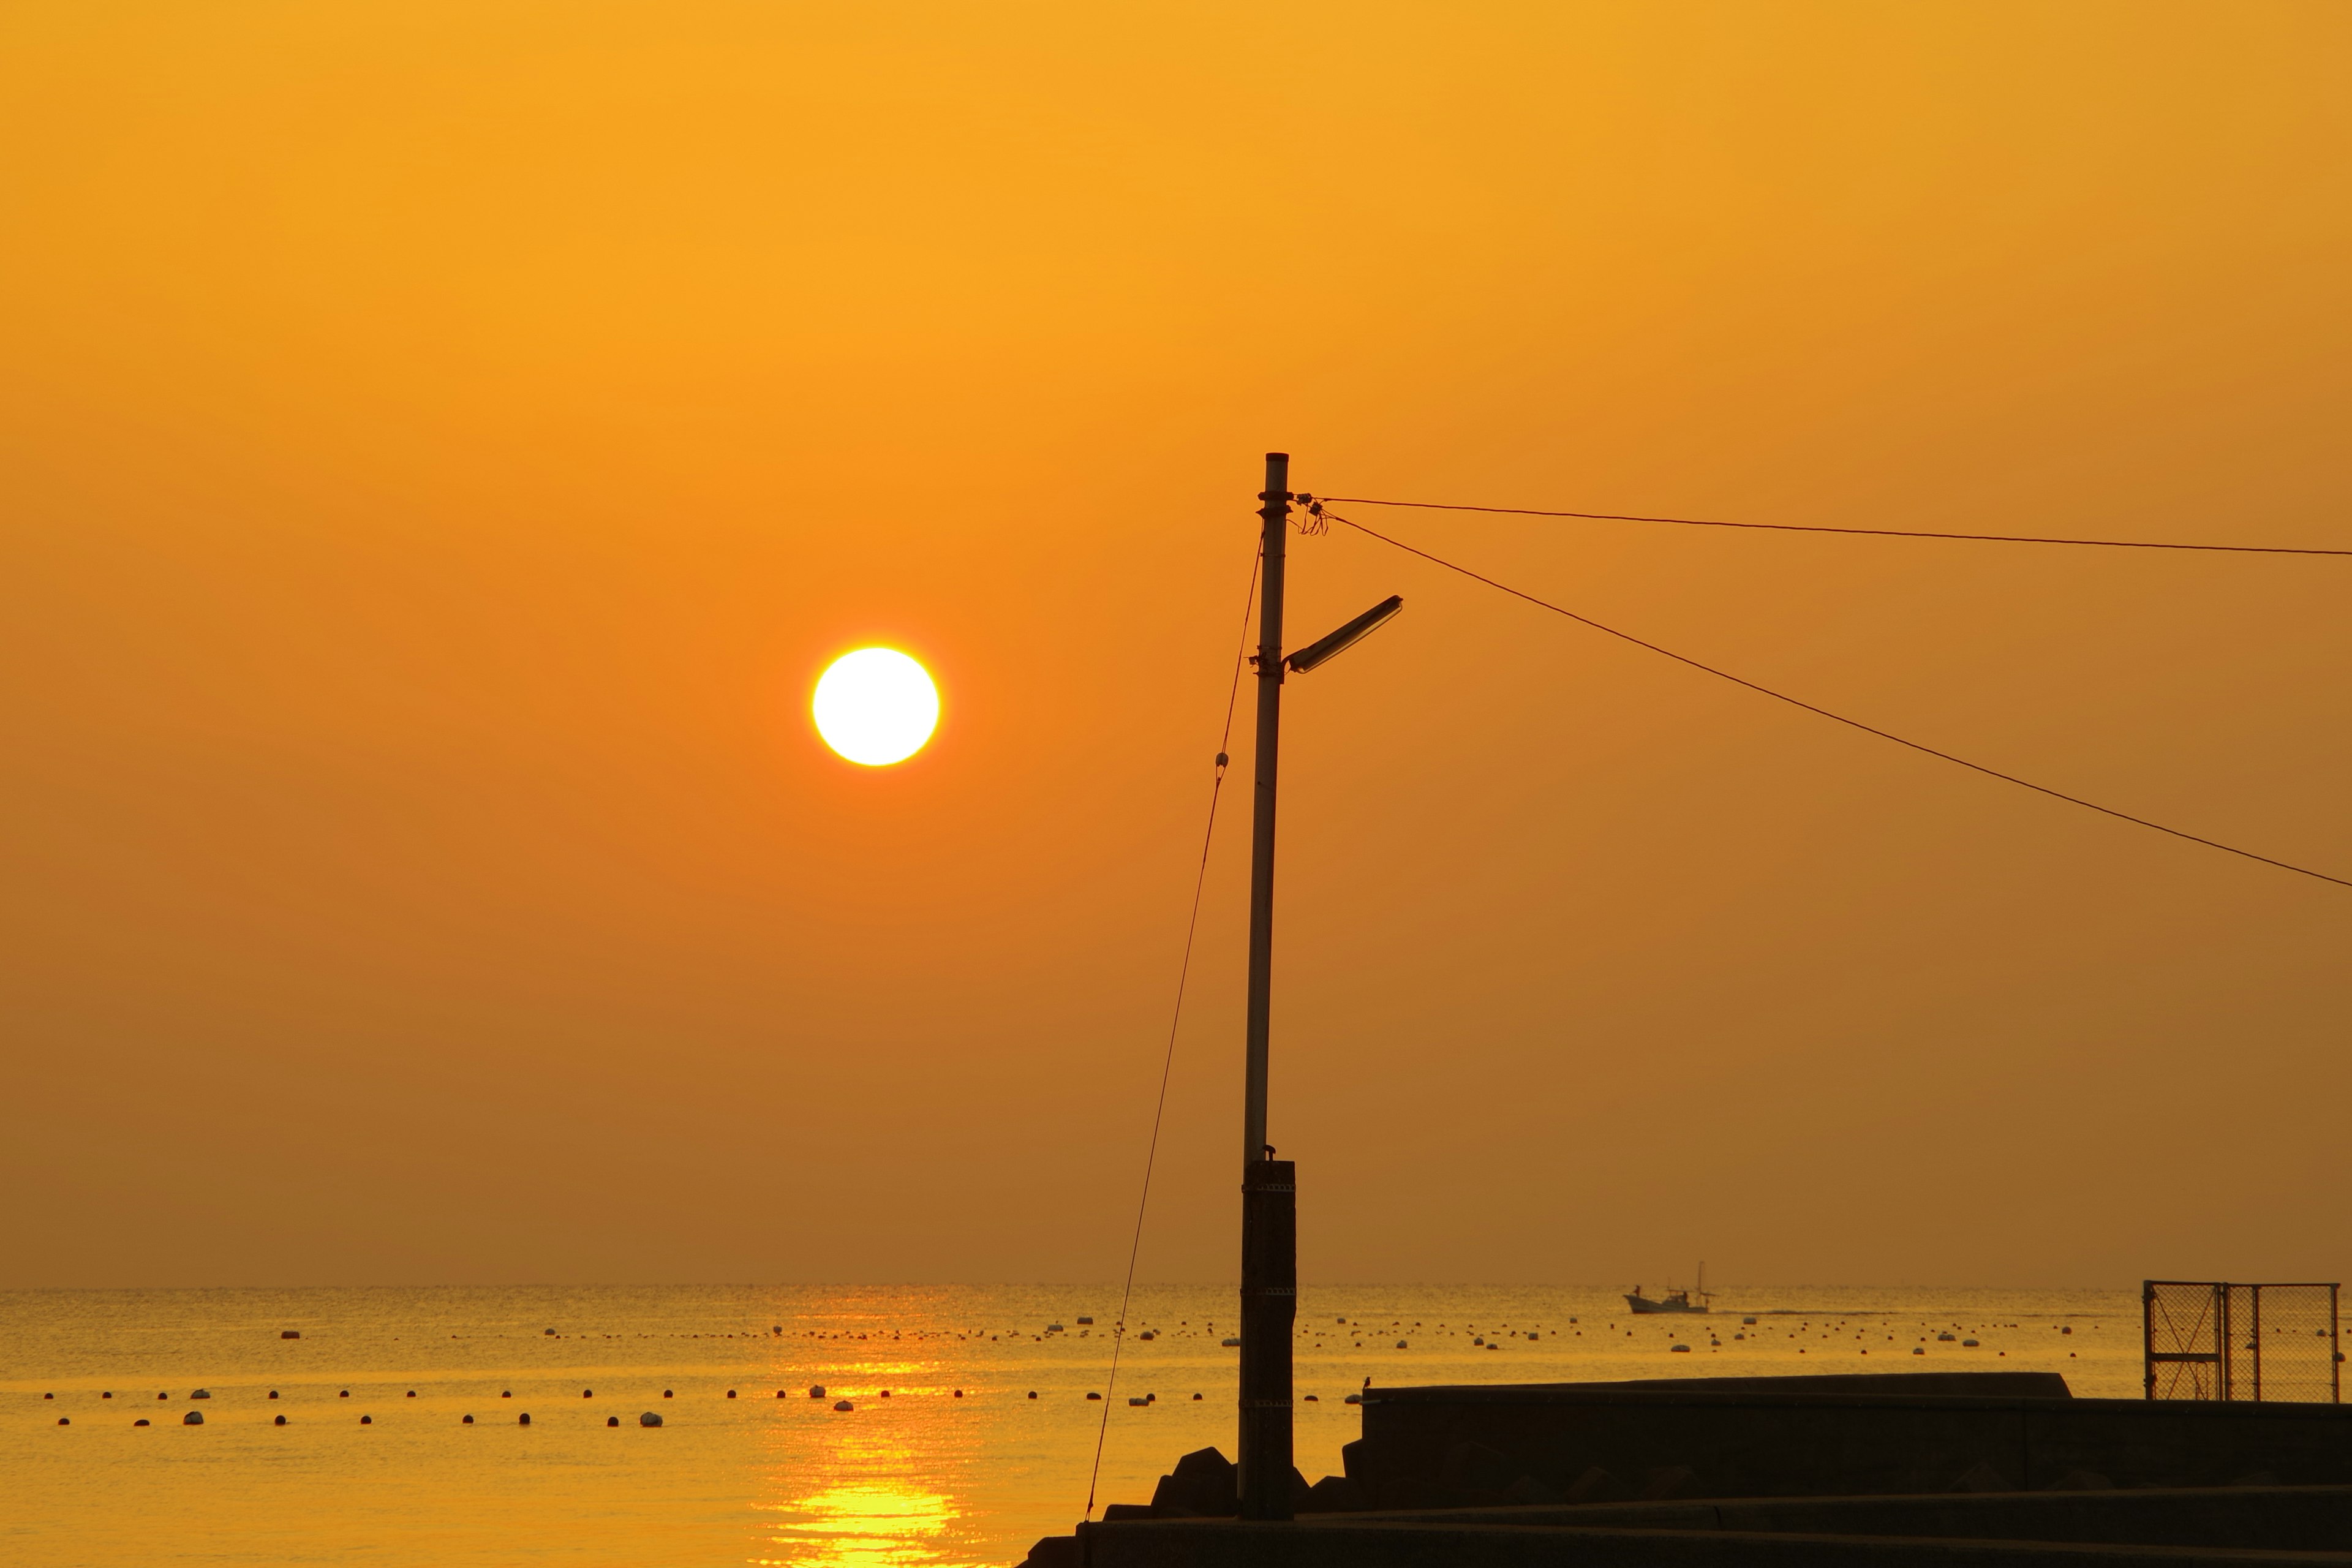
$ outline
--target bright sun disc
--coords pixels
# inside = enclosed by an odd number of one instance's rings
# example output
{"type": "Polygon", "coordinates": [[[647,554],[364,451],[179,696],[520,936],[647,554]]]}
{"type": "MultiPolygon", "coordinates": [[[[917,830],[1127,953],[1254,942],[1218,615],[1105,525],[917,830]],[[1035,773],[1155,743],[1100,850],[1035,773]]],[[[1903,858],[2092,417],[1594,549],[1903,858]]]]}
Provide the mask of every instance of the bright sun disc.
{"type": "Polygon", "coordinates": [[[818,679],[811,706],[816,729],[828,745],[845,759],[868,767],[899,763],[922,748],[939,722],[940,702],[935,684],[919,662],[898,650],[879,647],[858,649],[835,660],[818,679]]]}

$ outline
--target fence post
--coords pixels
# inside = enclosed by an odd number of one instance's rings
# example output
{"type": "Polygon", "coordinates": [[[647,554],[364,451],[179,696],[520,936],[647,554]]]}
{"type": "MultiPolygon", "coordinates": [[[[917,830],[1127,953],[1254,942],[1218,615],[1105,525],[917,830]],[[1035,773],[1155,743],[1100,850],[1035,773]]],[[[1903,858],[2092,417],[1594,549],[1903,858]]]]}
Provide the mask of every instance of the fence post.
{"type": "Polygon", "coordinates": [[[2253,1354],[2252,1361],[2253,1402],[2261,1403],[2263,1396],[2262,1355],[2262,1286],[2257,1284],[2250,1287],[2250,1309],[2252,1321],[2250,1341],[2253,1354]]]}
{"type": "Polygon", "coordinates": [[[2218,1335],[2217,1398],[2224,1403],[2232,1399],[2235,1346],[2230,1322],[2231,1286],[2226,1282],[2217,1282],[2214,1287],[2217,1302],[2216,1321],[2218,1335]]]}

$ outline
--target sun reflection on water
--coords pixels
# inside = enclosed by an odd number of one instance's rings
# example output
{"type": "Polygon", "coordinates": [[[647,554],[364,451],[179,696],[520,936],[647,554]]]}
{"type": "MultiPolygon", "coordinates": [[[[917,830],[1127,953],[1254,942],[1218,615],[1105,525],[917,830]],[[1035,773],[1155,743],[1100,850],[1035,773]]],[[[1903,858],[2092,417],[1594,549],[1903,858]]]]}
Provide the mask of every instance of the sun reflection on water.
{"type": "Polygon", "coordinates": [[[945,1496],[915,1487],[876,1479],[844,1482],[802,1499],[772,1506],[788,1518],[772,1540],[786,1554],[752,1560],[763,1568],[873,1568],[910,1563],[944,1564],[950,1561],[940,1552],[944,1533],[961,1513],[945,1496]]]}

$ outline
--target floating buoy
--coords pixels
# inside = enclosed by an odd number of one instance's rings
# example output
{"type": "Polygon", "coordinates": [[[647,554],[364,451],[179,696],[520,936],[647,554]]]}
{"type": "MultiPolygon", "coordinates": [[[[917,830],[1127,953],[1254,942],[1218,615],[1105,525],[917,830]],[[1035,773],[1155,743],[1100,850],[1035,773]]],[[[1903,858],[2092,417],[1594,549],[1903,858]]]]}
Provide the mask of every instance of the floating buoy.
{"type": "Polygon", "coordinates": [[[183,1419],[184,1425],[190,1426],[195,1426],[204,1424],[204,1417],[202,1412],[192,1410],[184,1414],[183,1419]]]}
{"type": "Polygon", "coordinates": [[[1236,1337],[1226,1337],[1220,1342],[1223,1348],[1238,1348],[1242,1342],[1236,1337]]]}
{"type": "Polygon", "coordinates": [[[608,1427],[617,1427],[620,1424],[617,1415],[608,1417],[607,1422],[608,1427]]]}
{"type": "Polygon", "coordinates": [[[278,1391],[273,1389],[268,1392],[268,1398],[273,1400],[279,1398],[278,1391]]]}
{"type": "Polygon", "coordinates": [[[163,1400],[166,1400],[170,1397],[167,1392],[159,1392],[156,1397],[159,1401],[163,1400]]]}
{"type": "Polygon", "coordinates": [[[281,1331],[280,1340],[299,1340],[301,1336],[299,1331],[281,1331]]]}
{"type": "Polygon", "coordinates": [[[648,1411],[641,1414],[639,1421],[640,1427],[660,1427],[663,1424],[663,1418],[659,1414],[648,1411]]]}
{"type": "Polygon", "coordinates": [[[360,1419],[360,1424],[364,1425],[372,1425],[372,1415],[363,1415],[360,1419]]]}
{"type": "Polygon", "coordinates": [[[101,1399],[106,1399],[110,1400],[113,1396],[110,1391],[103,1391],[100,1395],[101,1399]]]}
{"type": "MultiPolygon", "coordinates": [[[[274,1425],[281,1426],[287,1425],[287,1417],[281,1413],[274,1418],[274,1425]]],[[[467,1418],[469,1422],[471,1417],[467,1418]]]]}
{"type": "MultiPolygon", "coordinates": [[[[825,1397],[826,1390],[823,1384],[810,1386],[808,1396],[813,1399],[821,1399],[825,1397]]],[[[779,1390],[779,1397],[782,1397],[782,1393],[779,1390]]]]}
{"type": "Polygon", "coordinates": [[[1319,1402],[1319,1396],[1311,1394],[1304,1396],[1305,1402],[1319,1402]]]}
{"type": "Polygon", "coordinates": [[[1362,1397],[1359,1394],[1352,1394],[1345,1396],[1343,1400],[1343,1404],[1360,1405],[1362,1397]]]}
{"type": "Polygon", "coordinates": [[[959,1398],[963,1397],[963,1391],[960,1388],[956,1388],[952,1394],[952,1397],[959,1398]]]}
{"type": "Polygon", "coordinates": [[[57,1424],[62,1426],[70,1426],[70,1419],[67,1417],[58,1417],[57,1424]]]}
{"type": "Polygon", "coordinates": [[[886,1388],[880,1391],[880,1397],[886,1399],[891,1397],[891,1391],[886,1388]]]}
{"type": "Polygon", "coordinates": [[[44,1401],[54,1400],[55,1396],[53,1393],[45,1393],[43,1396],[44,1401]]]}
{"type": "Polygon", "coordinates": [[[1129,1407],[1143,1407],[1148,1404],[1147,1400],[1139,1396],[1131,1396],[1128,1401],[1129,1407]]]}
{"type": "Polygon", "coordinates": [[[1401,1351],[1408,1349],[1408,1342],[1402,1339],[1396,1342],[1394,1348],[1401,1351]]]}
{"type": "Polygon", "coordinates": [[[1670,1353],[1688,1353],[1690,1346],[1681,1343],[1675,1343],[1669,1346],[1670,1353]]]}
{"type": "Polygon", "coordinates": [[[855,1409],[852,1402],[846,1399],[842,1399],[835,1403],[832,1408],[837,1412],[849,1412],[855,1409]]]}
{"type": "Polygon", "coordinates": [[[1075,1321],[1081,1325],[1092,1325],[1095,1321],[1091,1316],[1080,1316],[1075,1321]]]}
{"type": "Polygon", "coordinates": [[[1195,1393],[1192,1397],[1192,1401],[1199,1402],[1202,1400],[1203,1396],[1201,1393],[1195,1393]]]}
{"type": "Polygon", "coordinates": [[[593,1398],[593,1389],[583,1389],[582,1396],[583,1399],[588,1398],[593,1398]]]}
{"type": "Polygon", "coordinates": [[[673,1391],[665,1388],[661,1395],[666,1399],[673,1397],[673,1391]]]}
{"type": "Polygon", "coordinates": [[[501,1390],[500,1398],[511,1398],[512,1396],[510,1390],[501,1390]]]}
{"type": "Polygon", "coordinates": [[[1026,1398],[1033,1401],[1038,1399],[1039,1396],[1036,1391],[1032,1390],[1027,1392],[1026,1398]]]}
{"type": "Polygon", "coordinates": [[[134,1426],[147,1426],[151,1425],[150,1421],[145,1418],[140,1418],[134,1421],[134,1426]]]}
{"type": "Polygon", "coordinates": [[[209,1390],[199,1388],[193,1391],[189,1397],[193,1399],[210,1399],[209,1390]]]}
{"type": "Polygon", "coordinates": [[[518,1425],[528,1426],[531,1424],[531,1418],[529,1413],[520,1413],[518,1425]]]}
{"type": "Polygon", "coordinates": [[[1095,1392],[1089,1391],[1086,1396],[1088,1401],[1098,1401],[1102,1399],[1102,1394],[1098,1392],[1095,1392]]]}
{"type": "Polygon", "coordinates": [[[543,1330],[543,1334],[547,1336],[555,1336],[556,1331],[551,1327],[543,1330]]]}
{"type": "Polygon", "coordinates": [[[350,1397],[349,1389],[344,1389],[339,1392],[339,1397],[345,1398],[350,1397]]]}
{"type": "Polygon", "coordinates": [[[469,1425],[474,1424],[474,1418],[470,1414],[467,1414],[461,1416],[461,1424],[466,1425],[469,1425]]]}
{"type": "Polygon", "coordinates": [[[412,1398],[417,1397],[415,1391],[412,1389],[406,1392],[405,1397],[412,1398]]]}
{"type": "Polygon", "coordinates": [[[1911,1352],[1916,1356],[1924,1356],[1927,1352],[1923,1346],[1915,1346],[1911,1352]]]}

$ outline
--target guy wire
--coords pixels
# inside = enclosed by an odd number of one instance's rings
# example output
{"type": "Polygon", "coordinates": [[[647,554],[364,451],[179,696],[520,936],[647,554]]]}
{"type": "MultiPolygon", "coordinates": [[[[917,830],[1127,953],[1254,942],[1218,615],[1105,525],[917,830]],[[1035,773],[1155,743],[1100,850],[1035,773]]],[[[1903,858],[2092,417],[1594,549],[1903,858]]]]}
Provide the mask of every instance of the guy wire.
{"type": "Polygon", "coordinates": [[[1249,616],[1254,604],[1262,561],[1262,544],[1254,558],[1242,620],[1242,633],[1229,688],[1228,706],[1216,757],[1213,781],[1166,1047],[1118,1317],[1115,1321],[1114,1351],[1105,1394],[1084,1517],[1090,1521],[1095,1503],[1108,1419],[1115,1402],[1117,1376],[1159,1142],[1203,890],[1222,784],[1229,764],[1230,736],[1248,643],[1249,616]]]}

